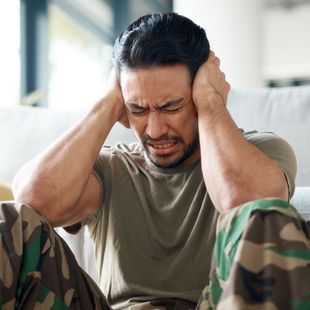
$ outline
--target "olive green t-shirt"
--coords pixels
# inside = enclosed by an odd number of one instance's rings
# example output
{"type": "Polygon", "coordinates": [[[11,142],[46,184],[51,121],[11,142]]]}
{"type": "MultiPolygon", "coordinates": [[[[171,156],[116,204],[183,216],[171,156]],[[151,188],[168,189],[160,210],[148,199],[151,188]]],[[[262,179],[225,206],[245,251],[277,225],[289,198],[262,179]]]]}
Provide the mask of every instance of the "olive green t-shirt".
{"type": "MultiPolygon", "coordinates": [[[[200,160],[181,167],[166,169],[156,167],[145,157],[142,147],[137,143],[130,145],[119,144],[114,147],[103,147],[93,171],[101,185],[101,207],[86,220],[95,245],[95,251],[100,273],[100,286],[113,308],[121,308],[139,302],[165,298],[179,298],[197,302],[203,289],[207,285],[215,234],[217,215],[204,184],[200,160]]],[[[251,132],[244,133],[244,137],[277,163],[286,176],[291,197],[294,190],[294,180],[296,172],[296,161],[293,151],[287,143],[272,133],[263,133],[251,132]]]]}

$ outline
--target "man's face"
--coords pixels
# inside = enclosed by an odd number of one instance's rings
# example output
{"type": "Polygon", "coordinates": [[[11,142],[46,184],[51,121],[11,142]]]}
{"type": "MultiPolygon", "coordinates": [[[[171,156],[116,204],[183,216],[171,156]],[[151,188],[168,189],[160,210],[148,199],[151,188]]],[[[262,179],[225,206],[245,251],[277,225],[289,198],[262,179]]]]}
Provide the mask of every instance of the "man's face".
{"type": "Polygon", "coordinates": [[[121,86],[128,117],[130,125],[138,141],[142,144],[149,159],[156,165],[160,167],[170,168],[184,163],[188,163],[200,157],[198,133],[197,114],[192,99],[190,76],[188,68],[182,64],[163,66],[144,69],[134,69],[121,72],[121,86]]]}

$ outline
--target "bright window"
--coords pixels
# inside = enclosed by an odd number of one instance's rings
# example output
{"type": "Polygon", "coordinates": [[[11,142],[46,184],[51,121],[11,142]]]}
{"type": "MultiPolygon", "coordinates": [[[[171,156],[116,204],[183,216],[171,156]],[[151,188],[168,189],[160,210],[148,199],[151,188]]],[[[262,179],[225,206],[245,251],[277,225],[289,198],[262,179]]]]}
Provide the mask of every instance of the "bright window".
{"type": "Polygon", "coordinates": [[[49,29],[50,33],[49,50],[49,81],[48,102],[49,108],[62,109],[83,109],[92,106],[102,95],[112,65],[111,61],[112,57],[112,46],[86,27],[79,23],[58,6],[52,4],[49,8],[49,29]]]}
{"type": "Polygon", "coordinates": [[[20,0],[11,0],[9,1],[0,1],[0,36],[2,44],[1,43],[0,60],[0,75],[1,95],[0,106],[11,106],[19,104],[20,80],[20,0]]]}

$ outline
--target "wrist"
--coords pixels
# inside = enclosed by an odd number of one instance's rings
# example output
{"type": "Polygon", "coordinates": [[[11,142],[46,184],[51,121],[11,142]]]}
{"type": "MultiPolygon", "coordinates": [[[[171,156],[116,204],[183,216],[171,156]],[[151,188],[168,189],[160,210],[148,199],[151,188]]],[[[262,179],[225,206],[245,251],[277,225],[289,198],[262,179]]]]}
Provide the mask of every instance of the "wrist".
{"type": "Polygon", "coordinates": [[[123,112],[124,108],[124,104],[123,97],[121,91],[120,91],[116,89],[113,89],[108,92],[101,98],[97,104],[101,106],[110,113],[112,118],[113,116],[113,120],[118,121],[123,112]]]}
{"type": "Polygon", "coordinates": [[[108,120],[112,122],[113,124],[117,122],[118,121],[122,105],[122,100],[119,98],[115,96],[110,96],[106,95],[100,99],[94,106],[92,110],[93,110],[93,112],[101,114],[105,116],[108,116],[108,120]]]}
{"type": "Polygon", "coordinates": [[[218,111],[221,111],[226,108],[225,104],[222,97],[217,93],[213,92],[208,92],[210,93],[199,94],[195,96],[193,96],[193,100],[198,114],[201,113],[207,112],[208,113],[214,113],[218,111]]]}
{"type": "Polygon", "coordinates": [[[205,104],[200,105],[198,109],[197,108],[198,122],[199,130],[208,131],[213,132],[218,126],[219,125],[226,122],[227,118],[228,112],[225,105],[219,101],[213,100],[212,101],[205,102],[207,101],[201,102],[205,104]]]}

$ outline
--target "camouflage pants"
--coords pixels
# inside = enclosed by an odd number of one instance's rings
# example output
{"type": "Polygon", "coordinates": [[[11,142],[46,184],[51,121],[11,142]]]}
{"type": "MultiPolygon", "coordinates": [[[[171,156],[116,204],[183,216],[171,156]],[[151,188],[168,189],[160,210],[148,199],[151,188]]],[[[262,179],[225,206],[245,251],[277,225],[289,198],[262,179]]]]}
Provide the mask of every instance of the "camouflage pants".
{"type": "MultiPolygon", "coordinates": [[[[217,232],[210,278],[205,281],[209,284],[204,290],[196,309],[216,309],[310,309],[310,225],[303,221],[293,207],[281,200],[270,199],[248,203],[221,214],[218,219],[217,232]]],[[[0,210],[0,309],[109,309],[108,303],[98,287],[78,265],[72,253],[66,244],[46,221],[30,208],[23,204],[1,203],[0,210]]],[[[131,307],[131,309],[189,309],[196,305],[186,301],[172,299],[147,302],[131,307]]]]}
{"type": "Polygon", "coordinates": [[[106,300],[98,287],[84,271],[78,265],[71,251],[64,241],[59,237],[51,226],[31,208],[23,204],[3,203],[0,206],[0,231],[1,235],[0,244],[0,309],[60,309],[109,309],[106,300]]]}
{"type": "Polygon", "coordinates": [[[209,279],[209,284],[204,290],[197,308],[202,309],[234,310],[245,309],[268,309],[273,310],[298,309],[302,310],[310,309],[310,223],[305,222],[291,205],[279,199],[266,199],[248,203],[220,214],[217,225],[216,239],[213,254],[213,259],[209,279]]]}

